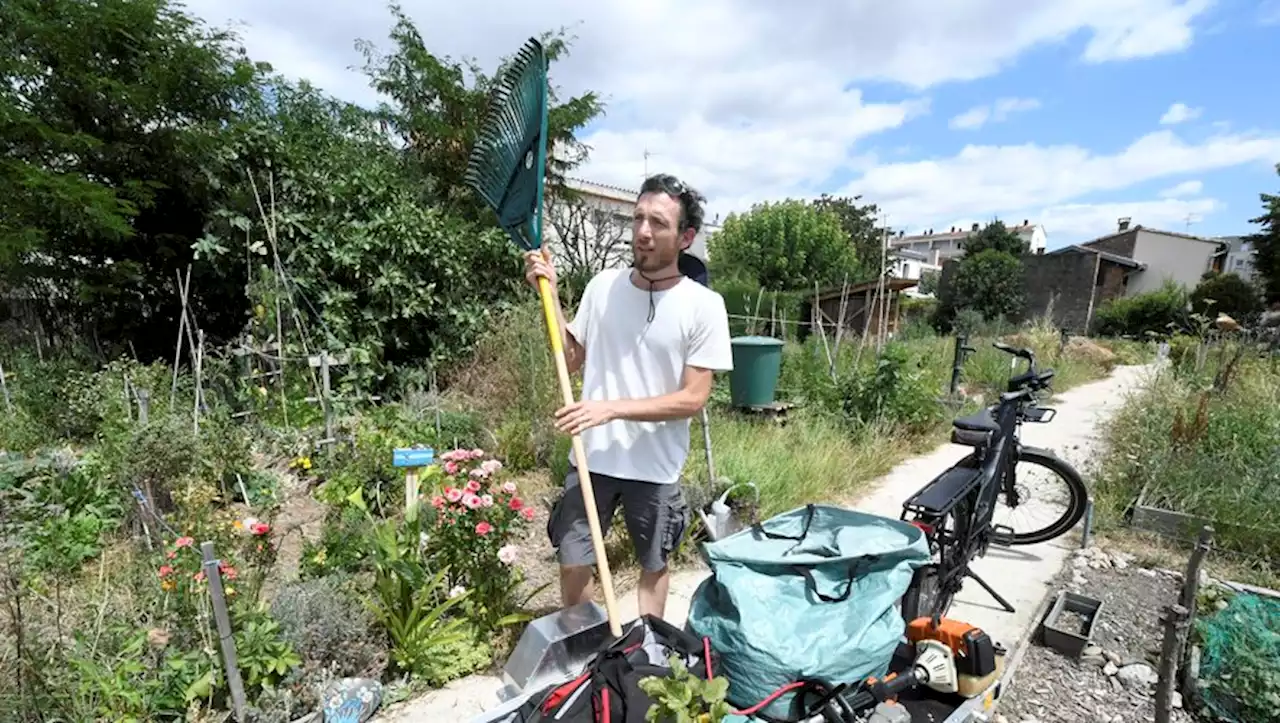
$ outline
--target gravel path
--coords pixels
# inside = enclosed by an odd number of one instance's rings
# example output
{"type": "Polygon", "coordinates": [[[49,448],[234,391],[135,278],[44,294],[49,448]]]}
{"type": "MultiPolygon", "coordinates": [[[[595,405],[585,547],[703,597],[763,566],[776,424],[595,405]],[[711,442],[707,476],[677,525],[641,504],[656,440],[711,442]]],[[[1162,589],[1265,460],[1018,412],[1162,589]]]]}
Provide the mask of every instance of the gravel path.
{"type": "MultiPolygon", "coordinates": [[[[1135,723],[1154,720],[1154,687],[1162,630],[1158,618],[1163,607],[1177,601],[1180,582],[1162,573],[1133,566],[1131,558],[1123,553],[1108,554],[1095,548],[1079,552],[1054,580],[1053,592],[1063,589],[1102,600],[1102,610],[1091,639],[1092,645],[1079,660],[1071,659],[1050,648],[1032,643],[1016,670],[1013,684],[1001,699],[992,723],[1135,723]]],[[[1190,723],[1196,719],[1176,706],[1171,719],[1175,723],[1190,723]]],[[[1179,697],[1175,695],[1175,705],[1180,705],[1179,697]]]]}

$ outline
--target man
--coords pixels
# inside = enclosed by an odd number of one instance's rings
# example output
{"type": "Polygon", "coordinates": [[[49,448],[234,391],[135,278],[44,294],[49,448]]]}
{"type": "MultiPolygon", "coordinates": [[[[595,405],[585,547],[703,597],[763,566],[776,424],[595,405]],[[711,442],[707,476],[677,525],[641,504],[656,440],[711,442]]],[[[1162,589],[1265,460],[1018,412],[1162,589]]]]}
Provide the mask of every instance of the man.
{"type": "MultiPolygon", "coordinates": [[[[633,211],[632,268],[604,270],[589,281],[572,322],[566,325],[557,293],[555,301],[569,372],[583,371],[582,400],[559,409],[554,417],[560,432],[582,435],[601,526],[605,533],[619,503],[642,570],[637,593],[641,615],[663,616],[669,584],[667,561],[692,518],[681,487],[681,473],[690,448],[690,418],[700,412],[709,397],[714,372],[732,370],[729,324],[722,296],[679,273],[679,256],[690,247],[703,222],[702,196],[670,175],[657,175],[645,180],[633,211]]],[[[548,534],[560,557],[562,602],[567,607],[592,598],[594,553],[573,457],[564,489],[548,520],[548,534]]],[[[557,276],[548,251],[526,254],[526,277],[535,287],[539,276],[547,278],[554,293],[557,276]]]]}

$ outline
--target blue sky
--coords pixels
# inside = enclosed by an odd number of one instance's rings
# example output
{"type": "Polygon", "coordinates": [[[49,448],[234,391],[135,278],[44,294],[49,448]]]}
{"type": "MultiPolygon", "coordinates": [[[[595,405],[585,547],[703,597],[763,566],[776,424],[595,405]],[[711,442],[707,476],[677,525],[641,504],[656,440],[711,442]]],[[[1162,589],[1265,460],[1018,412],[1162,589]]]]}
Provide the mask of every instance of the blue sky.
{"type": "MultiPolygon", "coordinates": [[[[577,38],[569,58],[552,69],[553,81],[568,91],[597,90],[607,100],[607,114],[581,134],[593,151],[578,176],[635,189],[646,171],[672,171],[706,192],[711,216],[749,209],[756,202],[824,193],[859,194],[882,207],[891,226],[912,231],[1000,219],[1043,223],[1051,248],[1109,233],[1121,215],[1147,226],[1210,235],[1248,233],[1262,192],[1280,192],[1280,96],[1273,68],[1280,68],[1280,0],[868,0],[836,0],[790,4],[767,0],[702,0],[698,3],[555,0],[474,0],[466,5],[433,0],[401,0],[434,53],[471,56],[490,66],[534,33],[568,25],[577,38]]],[[[385,7],[338,0],[188,0],[190,10],[217,26],[241,20],[240,34],[251,55],[353,102],[376,102],[365,78],[349,68],[360,63],[354,39],[385,40],[391,19],[385,7]]]]}

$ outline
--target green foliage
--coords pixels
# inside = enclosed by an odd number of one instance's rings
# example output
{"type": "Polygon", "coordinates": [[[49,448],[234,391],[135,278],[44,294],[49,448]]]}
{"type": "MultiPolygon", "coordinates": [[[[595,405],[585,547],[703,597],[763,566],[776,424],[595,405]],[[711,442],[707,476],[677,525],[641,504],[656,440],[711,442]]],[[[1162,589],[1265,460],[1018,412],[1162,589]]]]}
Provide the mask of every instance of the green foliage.
{"type": "Polygon", "coordinates": [[[828,194],[823,194],[812,203],[814,207],[837,216],[846,235],[852,244],[859,269],[858,273],[851,277],[851,281],[859,281],[878,277],[883,246],[886,229],[877,226],[876,220],[880,210],[876,204],[859,205],[862,196],[844,197],[833,197],[828,194]]]}
{"type": "Polygon", "coordinates": [[[282,636],[302,658],[309,668],[334,671],[338,676],[380,677],[385,649],[377,634],[372,616],[354,593],[352,580],[340,574],[334,574],[323,578],[287,584],[282,587],[271,602],[271,615],[279,621],[282,636]]]}
{"type": "Polygon", "coordinates": [[[235,616],[234,635],[239,667],[246,684],[251,687],[272,687],[295,668],[302,664],[302,660],[282,633],[280,624],[271,617],[266,607],[262,606],[248,610],[244,610],[235,616]]]}
{"type": "Polygon", "coordinates": [[[1263,310],[1260,293],[1249,282],[1234,273],[1212,274],[1200,282],[1190,295],[1189,299],[1195,313],[1215,317],[1219,314],[1226,314],[1244,325],[1263,310]]]}
{"type": "Polygon", "coordinates": [[[1011,319],[1020,316],[1024,309],[1025,302],[1021,261],[1014,255],[996,248],[986,248],[976,252],[967,251],[960,261],[951,282],[952,290],[950,300],[953,310],[970,309],[979,312],[985,320],[1011,319]]]}
{"type": "Polygon", "coordinates": [[[444,662],[441,657],[446,648],[470,639],[465,617],[451,617],[450,612],[466,600],[469,592],[452,593],[446,586],[448,570],[430,571],[421,548],[422,516],[414,522],[388,521],[372,522],[374,586],[369,606],[380,626],[387,632],[391,645],[391,659],[398,670],[416,675],[432,675],[444,662]]]}
{"type": "MultiPolygon", "coordinates": [[[[1262,281],[1268,304],[1280,302],[1280,194],[1263,194],[1259,196],[1265,212],[1249,222],[1261,226],[1257,233],[1248,237],[1254,248],[1254,267],[1262,281]]],[[[1277,174],[1280,174],[1280,162],[1276,166],[1277,174]]]]}
{"type": "Polygon", "coordinates": [[[1095,333],[1104,336],[1123,336],[1143,338],[1162,338],[1191,328],[1191,321],[1189,316],[1190,296],[1184,286],[1167,280],[1160,289],[1131,296],[1121,297],[1107,301],[1098,308],[1094,317],[1095,333]]]}
{"type": "MultiPolygon", "coordinates": [[[[89,335],[109,349],[128,351],[128,340],[145,359],[171,347],[179,300],[173,290],[176,273],[191,261],[190,240],[198,234],[219,194],[217,148],[238,107],[247,101],[257,69],[226,33],[211,31],[166,0],[105,0],[88,4],[74,0],[13,0],[0,3],[0,185],[7,190],[0,198],[0,274],[7,288],[29,293],[48,330],[89,335]]],[[[244,281],[200,264],[193,272],[193,313],[215,337],[235,323],[234,307],[224,303],[244,281]]]]}
{"type": "Polygon", "coordinates": [[[721,677],[705,680],[691,674],[679,656],[673,655],[669,658],[670,674],[665,676],[648,676],[639,680],[638,684],[641,690],[653,700],[644,719],[649,723],[720,723],[733,711],[725,700],[729,686],[728,678],[721,677]]]}
{"type": "Polygon", "coordinates": [[[966,255],[976,255],[988,250],[992,250],[1017,257],[1027,252],[1029,245],[1016,234],[1008,229],[1002,221],[994,220],[976,233],[969,235],[963,244],[966,255]]]}
{"type": "Polygon", "coordinates": [[[94,654],[95,647],[83,632],[76,632],[76,647],[66,661],[77,680],[64,705],[77,715],[74,719],[97,719],[129,722],[186,720],[188,708],[193,702],[210,697],[221,679],[219,662],[214,659],[212,650],[202,651],[186,650],[172,646],[150,644],[148,630],[129,628],[122,624],[113,624],[116,634],[125,635],[122,645],[109,655],[94,654]]]}
{"type": "Polygon", "coordinates": [[[758,204],[745,214],[730,214],[719,232],[707,240],[711,277],[715,279],[753,279],[763,288],[773,290],[792,290],[811,289],[815,283],[821,286],[838,284],[845,280],[854,281],[859,271],[856,252],[838,216],[802,201],[788,200],[782,202],[758,204]]]}
{"type": "Polygon", "coordinates": [[[838,382],[843,401],[843,412],[856,423],[865,425],[884,420],[900,426],[909,433],[918,434],[928,430],[940,420],[942,409],[936,402],[940,390],[933,384],[936,380],[923,369],[926,360],[912,355],[907,346],[898,342],[891,342],[885,346],[870,371],[856,369],[838,382]]]}
{"type": "Polygon", "coordinates": [[[0,540],[19,541],[25,549],[23,559],[35,572],[64,576],[73,575],[86,562],[100,554],[103,536],[117,527],[123,518],[123,497],[92,472],[92,467],[78,460],[45,454],[29,457],[13,454],[0,455],[0,534],[0,540]]]}

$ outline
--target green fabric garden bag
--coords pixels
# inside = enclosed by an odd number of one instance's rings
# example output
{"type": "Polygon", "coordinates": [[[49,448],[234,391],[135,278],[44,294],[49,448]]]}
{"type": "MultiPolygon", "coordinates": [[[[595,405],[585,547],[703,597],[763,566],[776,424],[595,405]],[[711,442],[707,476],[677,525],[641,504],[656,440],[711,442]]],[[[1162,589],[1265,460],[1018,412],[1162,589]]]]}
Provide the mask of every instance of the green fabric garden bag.
{"type": "MultiPolygon", "coordinates": [[[[924,532],[907,522],[836,507],[809,505],[782,514],[701,548],[713,574],[695,590],[687,623],[692,634],[707,638],[721,660],[717,673],[730,679],[728,701],[740,710],[750,708],[787,684],[813,678],[832,686],[885,674],[906,627],[897,606],[916,570],[930,558],[924,532]]],[[[788,692],[759,710],[772,718],[791,719],[801,714],[796,696],[788,692]]]]}

